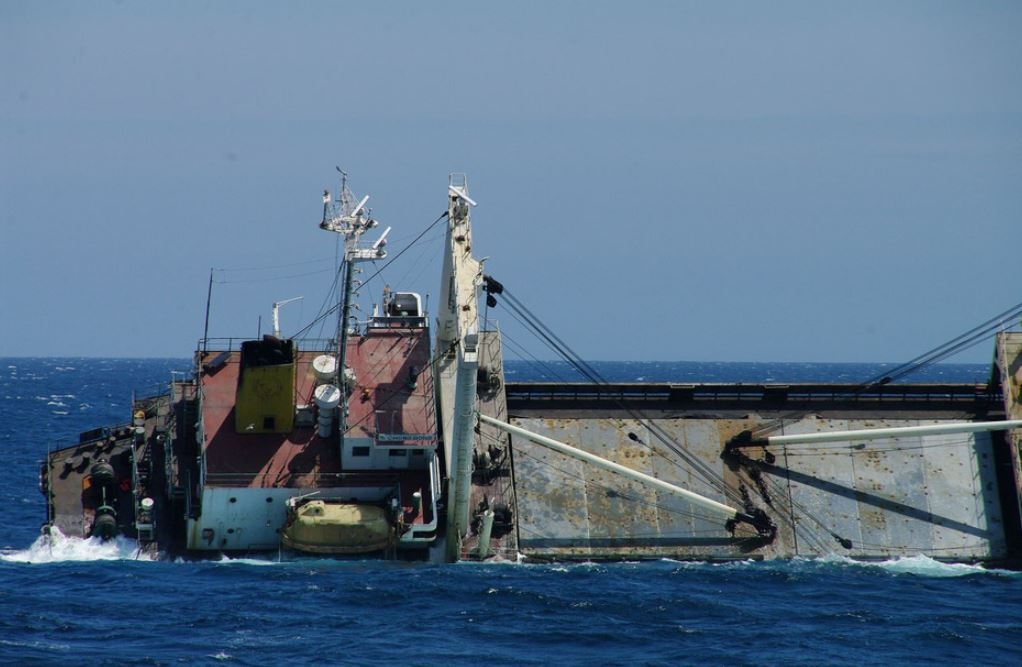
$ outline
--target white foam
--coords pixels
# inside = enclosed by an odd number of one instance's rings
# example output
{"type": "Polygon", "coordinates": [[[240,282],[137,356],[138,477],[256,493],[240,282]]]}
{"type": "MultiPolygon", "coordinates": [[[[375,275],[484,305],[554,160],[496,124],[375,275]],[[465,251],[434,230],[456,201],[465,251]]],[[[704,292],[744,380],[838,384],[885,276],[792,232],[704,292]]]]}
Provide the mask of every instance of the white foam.
{"type": "Polygon", "coordinates": [[[152,555],[140,553],[138,543],[134,540],[120,536],[112,540],[104,541],[96,537],[85,539],[65,536],[54,528],[49,535],[41,535],[28,549],[0,553],[0,559],[7,562],[38,563],[114,560],[152,560],[152,555]]]}
{"type": "Polygon", "coordinates": [[[1015,576],[1019,574],[1008,570],[989,569],[981,565],[938,561],[925,555],[904,556],[881,561],[861,561],[837,554],[830,555],[812,559],[806,559],[814,562],[876,568],[899,574],[909,574],[928,577],[943,578],[956,577],[983,574],[1005,574],[1015,576]]]}
{"type": "Polygon", "coordinates": [[[888,571],[899,573],[920,575],[930,577],[955,577],[979,574],[998,573],[1007,573],[999,570],[989,570],[979,565],[960,563],[947,563],[935,560],[925,555],[918,555],[909,557],[902,557],[877,563],[878,566],[888,571]]]}
{"type": "Polygon", "coordinates": [[[264,566],[279,565],[282,561],[278,558],[271,560],[269,556],[266,558],[253,557],[249,556],[245,557],[231,557],[221,553],[219,559],[213,561],[219,564],[234,564],[245,565],[264,566]]]}

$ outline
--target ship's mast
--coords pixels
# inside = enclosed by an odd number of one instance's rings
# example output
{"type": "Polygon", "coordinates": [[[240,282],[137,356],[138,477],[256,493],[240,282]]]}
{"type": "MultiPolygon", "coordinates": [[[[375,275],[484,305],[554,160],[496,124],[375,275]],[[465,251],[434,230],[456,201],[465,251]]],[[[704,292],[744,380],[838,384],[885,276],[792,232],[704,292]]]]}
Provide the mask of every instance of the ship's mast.
{"type": "Polygon", "coordinates": [[[475,438],[474,431],[479,332],[477,304],[478,288],[482,280],[482,264],[472,256],[470,208],[476,204],[468,195],[467,178],[462,174],[452,174],[449,183],[449,203],[443,274],[441,280],[441,302],[438,309],[437,350],[435,355],[441,392],[440,409],[447,466],[449,500],[448,505],[447,554],[448,560],[456,560],[460,552],[460,541],[468,533],[472,466],[475,438]]]}
{"type": "MultiPolygon", "coordinates": [[[[341,268],[343,274],[338,329],[338,368],[342,384],[345,379],[347,342],[350,329],[349,323],[354,293],[354,266],[356,262],[376,260],[386,257],[385,244],[390,227],[386,228],[379,238],[367,248],[360,243],[363,234],[379,224],[371,217],[366,206],[369,196],[365,196],[356,204],[353,196],[347,185],[347,174],[339,169],[341,176],[341,187],[336,201],[332,199],[329,191],[324,191],[323,199],[324,207],[320,228],[341,234],[344,240],[344,253],[341,268]]],[[[342,443],[347,427],[347,392],[342,385],[343,400],[339,410],[340,434],[342,443]]]]}

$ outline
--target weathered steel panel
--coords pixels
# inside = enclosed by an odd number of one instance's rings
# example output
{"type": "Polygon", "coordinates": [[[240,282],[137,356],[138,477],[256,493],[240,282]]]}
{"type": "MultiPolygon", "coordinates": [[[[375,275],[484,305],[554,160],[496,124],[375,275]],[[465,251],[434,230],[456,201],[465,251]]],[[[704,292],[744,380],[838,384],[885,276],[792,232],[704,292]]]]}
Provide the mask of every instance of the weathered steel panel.
{"type": "MultiPolygon", "coordinates": [[[[590,539],[612,540],[631,537],[642,539],[656,537],[658,533],[656,503],[656,493],[648,487],[637,482],[621,478],[617,475],[588,465],[584,472],[587,491],[587,511],[590,539]]],[[[616,420],[596,421],[578,422],[579,433],[577,445],[598,456],[646,474],[652,474],[652,463],[649,449],[629,439],[616,420]]]]}
{"type": "MultiPolygon", "coordinates": [[[[761,418],[717,419],[658,418],[654,420],[573,418],[516,418],[516,424],[740,509],[742,487],[754,507],[764,509],[778,528],[774,541],[750,548],[750,527],[740,526],[734,537],[727,532],[724,519],[670,494],[642,489],[640,485],[516,438],[514,444],[521,549],[525,554],[552,557],[647,557],[732,558],[748,553],[758,556],[817,556],[833,553],[860,558],[885,558],[923,553],[951,558],[995,557],[1005,549],[989,436],[914,436],[875,441],[786,446],[775,449],[754,447],[744,451],[752,465],[729,468],[720,456],[727,440],[742,430],[767,422],[761,418]],[[695,470],[692,462],[728,484],[727,495],[695,470]]],[[[783,425],[783,434],[914,425],[920,420],[892,419],[827,419],[810,416],[783,425]]]]}
{"type": "MultiPolygon", "coordinates": [[[[710,513],[670,494],[660,493],[657,501],[660,508],[660,525],[664,536],[692,536],[694,547],[700,543],[717,543],[731,537],[724,528],[725,519],[718,515],[710,513]]],[[[656,423],[657,428],[676,442],[685,453],[705,465],[716,478],[724,478],[724,465],[720,457],[723,440],[715,422],[711,420],[663,420],[656,423]]],[[[734,505],[727,497],[704,476],[694,472],[692,468],[683,462],[678,454],[670,450],[644,428],[646,434],[642,440],[653,445],[655,476],[719,502],[734,505]]]]}
{"type": "Polygon", "coordinates": [[[913,523],[926,516],[928,505],[921,495],[922,477],[920,466],[920,437],[903,437],[868,442],[852,456],[858,500],[862,543],[851,552],[856,556],[885,557],[928,551],[931,547],[929,532],[925,530],[913,535],[913,523]]]}
{"type": "MultiPolygon", "coordinates": [[[[997,479],[989,451],[990,436],[957,435],[916,437],[822,445],[794,445],[785,447],[780,458],[789,472],[792,516],[798,519],[796,554],[814,555],[831,551],[858,558],[881,558],[922,553],[951,558],[979,558],[1002,553],[1005,547],[1002,521],[999,514],[997,479]],[[851,541],[852,549],[843,549],[831,533],[851,541]]],[[[819,431],[916,425],[920,420],[809,420],[785,426],[785,433],[807,433],[819,431]]]]}
{"type": "MultiPolygon", "coordinates": [[[[530,442],[513,439],[519,534],[519,546],[524,552],[531,548],[546,549],[559,544],[582,544],[589,536],[585,464],[530,442]]],[[[531,419],[520,423],[522,427],[535,432],[546,434],[556,433],[560,439],[569,444],[577,443],[577,428],[569,428],[553,420],[531,419]]]]}
{"type": "Polygon", "coordinates": [[[1000,552],[1005,548],[1003,521],[998,500],[999,490],[993,463],[991,435],[984,434],[933,436],[925,438],[925,484],[934,518],[931,527],[934,554],[952,558],[979,558],[991,551],[1000,552]]]}
{"type": "MultiPolygon", "coordinates": [[[[748,539],[756,534],[746,527],[733,537],[726,527],[727,517],[694,505],[690,501],[583,463],[530,442],[514,438],[515,464],[521,551],[527,555],[564,558],[653,557],[723,558],[746,557],[748,539]]],[[[720,456],[723,436],[716,420],[657,420],[653,427],[662,433],[658,439],[648,426],[633,419],[557,419],[517,418],[515,424],[723,503],[730,501],[707,477],[698,475],[665,440],[705,466],[718,480],[725,472],[720,456]]]]}
{"type": "MultiPolygon", "coordinates": [[[[785,539],[785,550],[792,555],[809,555],[845,552],[835,535],[861,545],[862,539],[854,490],[854,472],[850,455],[853,445],[835,444],[787,446],[774,454],[777,458],[776,465],[780,474],[775,478],[785,493],[775,494],[775,504],[781,509],[787,528],[781,531],[785,539]]],[[[813,433],[823,430],[846,430],[851,428],[848,420],[836,419],[824,421],[811,417],[784,426],[783,434],[813,433]]]]}

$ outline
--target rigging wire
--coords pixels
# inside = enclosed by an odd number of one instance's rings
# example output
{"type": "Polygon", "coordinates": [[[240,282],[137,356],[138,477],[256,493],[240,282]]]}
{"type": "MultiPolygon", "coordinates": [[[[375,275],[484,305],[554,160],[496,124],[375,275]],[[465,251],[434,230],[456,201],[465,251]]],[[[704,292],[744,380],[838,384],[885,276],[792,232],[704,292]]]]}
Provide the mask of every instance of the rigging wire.
{"type": "Polygon", "coordinates": [[[897,367],[888,373],[876,376],[863,383],[865,387],[871,387],[892,382],[945,359],[965,349],[971,348],[995,332],[1004,328],[1010,323],[1014,324],[1022,315],[1022,303],[1019,303],[945,343],[932,349],[897,367]]]}
{"type": "Polygon", "coordinates": [[[410,260],[408,269],[402,274],[390,280],[391,284],[400,285],[412,284],[416,281],[421,279],[425,272],[435,270],[435,267],[442,264],[440,257],[442,253],[442,248],[439,242],[443,238],[443,234],[435,234],[418,239],[421,249],[417,256],[410,260]]]}
{"type": "MultiPolygon", "coordinates": [[[[385,406],[396,397],[403,395],[406,390],[396,389],[392,389],[389,394],[374,403],[375,408],[379,409],[385,406]]],[[[370,417],[375,415],[375,411],[367,414],[357,421],[350,424],[342,435],[346,435],[354,428],[366,422],[370,417]]],[[[426,364],[428,368],[433,368],[436,364],[446,353],[442,351],[435,351],[426,364]]],[[[386,369],[385,365],[381,365],[374,375],[370,376],[370,380],[377,379],[382,373],[386,369]]],[[[369,386],[363,382],[356,382],[357,387],[360,383],[364,389],[369,386]]],[[[430,373],[431,382],[435,383],[435,380],[430,373]]],[[[423,396],[427,395],[424,391],[423,396]]]]}
{"type": "MultiPolygon", "coordinates": [[[[646,428],[653,436],[677,455],[704,481],[733,501],[741,501],[740,493],[730,489],[710,466],[683,450],[665,430],[639,411],[626,406],[620,401],[616,402],[628,414],[646,428]]],[[[599,386],[605,386],[609,384],[593,367],[582,359],[544,324],[507,289],[503,287],[503,292],[512,310],[516,311],[528,325],[580,374],[591,382],[599,386]]],[[[637,435],[630,432],[629,438],[654,451],[650,445],[641,441],[637,435]]]]}
{"type": "MultiPolygon", "coordinates": [[[[509,308],[530,331],[544,342],[582,376],[597,386],[606,386],[610,384],[589,363],[585,361],[551,330],[505,287],[491,278],[485,276],[486,288],[491,297],[495,293],[503,294],[505,301],[509,308]]],[[[696,476],[727,498],[736,503],[744,503],[740,492],[730,488],[712,467],[687,452],[661,427],[638,410],[629,407],[618,399],[617,405],[640,424],[659,441],[680,458],[696,476]]],[[[643,445],[672,464],[677,465],[633,432],[628,433],[630,439],[643,445]]]]}
{"type": "MultiPolygon", "coordinates": [[[[539,371],[544,378],[564,383],[569,382],[569,379],[559,372],[547,362],[543,361],[528,351],[526,347],[520,343],[503,330],[500,335],[504,343],[509,343],[508,347],[512,348],[523,360],[528,361],[530,366],[535,370],[539,371]]],[[[514,320],[526,327],[528,325],[514,312],[509,310],[509,313],[514,320]]],[[[484,314],[484,326],[488,320],[484,314]]],[[[490,309],[487,305],[486,312],[490,309]]]]}
{"type": "MultiPolygon", "coordinates": [[[[894,382],[940,362],[960,352],[975,346],[996,332],[1008,329],[1022,317],[1022,303],[1019,303],[956,337],[896,367],[888,372],[879,374],[859,384],[852,395],[857,396],[863,393],[894,382]]],[[[760,424],[752,433],[756,438],[783,427],[786,421],[797,421],[806,415],[806,411],[794,411],[760,424]]]]}
{"type": "Polygon", "coordinates": [[[241,267],[215,268],[214,270],[233,273],[236,272],[260,272],[306,265],[332,261],[329,257],[319,257],[310,259],[281,264],[241,267]]]}
{"type": "MultiPolygon", "coordinates": [[[[301,273],[285,275],[273,276],[262,278],[239,279],[227,280],[225,279],[213,281],[217,284],[225,285],[229,284],[233,285],[242,284],[253,284],[279,281],[324,274],[332,272],[333,268],[328,268],[319,270],[301,273]]],[[[213,269],[219,271],[224,271],[221,269],[213,269]]]]}
{"type": "MultiPolygon", "coordinates": [[[[824,535],[828,535],[846,548],[852,548],[852,542],[830,528],[811,511],[789,495],[785,486],[771,474],[764,480],[761,475],[751,477],[766,502],[772,506],[771,498],[784,498],[791,516],[785,518],[790,522],[792,530],[798,530],[800,525],[803,539],[823,549],[825,542],[824,535]],[[807,530],[807,524],[815,526],[815,530],[807,530]]],[[[583,360],[512,294],[498,283],[498,288],[504,296],[512,315],[572,366],[581,375],[598,385],[607,383],[594,368],[583,360]]],[[[970,345],[1022,314],[1022,303],[942,346],[896,369],[893,377],[902,377],[970,345]]],[[[714,470],[696,458],[688,455],[659,424],[619,403],[631,415],[642,423],[654,437],[678,455],[697,475],[728,496],[735,498],[738,494],[728,488],[714,470]]],[[[955,444],[945,441],[931,446],[951,446],[955,444]]],[[[631,439],[642,442],[634,433],[628,433],[631,439]]],[[[893,447],[890,450],[907,448],[893,447]]]]}
{"type": "MultiPolygon", "coordinates": [[[[395,261],[416,244],[429,232],[438,224],[448,216],[448,212],[446,211],[424,229],[417,237],[392,257],[390,258],[371,275],[362,282],[367,283],[378,276],[395,261]]],[[[295,337],[301,337],[314,326],[335,312],[340,310],[341,304],[337,303],[329,309],[316,318],[297,333],[295,337]]],[[[346,322],[341,324],[346,327],[346,322]]]]}
{"type": "MultiPolygon", "coordinates": [[[[694,520],[701,520],[710,523],[719,523],[721,517],[701,514],[693,511],[685,511],[636,497],[628,493],[624,493],[613,487],[587,479],[580,475],[572,473],[519,449],[516,455],[531,459],[561,474],[562,477],[577,479],[587,486],[599,489],[610,495],[634,504],[648,507],[694,520]]],[[[583,374],[587,373],[593,377],[596,382],[605,382],[594,369],[579,358],[551,331],[547,329],[548,337],[560,342],[561,346],[573,355],[566,359],[572,367],[583,374]],[[575,361],[585,366],[587,370],[579,370],[575,361]]],[[[520,323],[531,329],[519,309],[515,307],[511,315],[520,323]]],[[[484,327],[489,321],[490,301],[488,298],[483,316],[484,327]]],[[[533,357],[537,363],[546,368],[553,377],[557,378],[558,374],[546,364],[533,357]]],[[[480,434],[480,438],[488,438],[499,444],[503,444],[503,440],[488,434],[480,434]]],[[[659,452],[649,447],[651,453],[662,456],[659,452]]],[[[718,531],[701,531],[706,534],[716,534],[718,531]]],[[[509,338],[505,332],[501,338],[509,338]]],[[[522,305],[521,310],[529,311],[522,305]]],[[[667,459],[672,465],[676,463],[667,459]]],[[[697,530],[695,534],[701,534],[697,530]]]]}

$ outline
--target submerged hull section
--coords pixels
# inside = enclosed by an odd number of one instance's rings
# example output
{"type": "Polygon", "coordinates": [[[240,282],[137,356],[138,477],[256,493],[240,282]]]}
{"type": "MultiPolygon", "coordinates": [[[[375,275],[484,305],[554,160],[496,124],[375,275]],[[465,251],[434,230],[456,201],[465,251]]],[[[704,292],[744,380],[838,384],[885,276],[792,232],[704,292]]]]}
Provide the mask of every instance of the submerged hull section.
{"type": "MultiPolygon", "coordinates": [[[[746,436],[786,435],[1018,419],[1022,394],[1022,334],[1002,334],[998,343],[998,362],[989,385],[887,385],[611,384],[495,383],[480,391],[480,412],[718,502],[764,522],[734,521],[682,498],[586,463],[517,434],[502,433],[487,425],[480,430],[473,482],[473,521],[461,557],[470,559],[478,554],[550,560],[662,558],[713,560],[841,556],[865,560],[923,555],[940,560],[1022,567],[1022,533],[1018,429],[976,433],[903,435],[825,443],[772,445],[746,436]],[[483,537],[488,522],[501,531],[483,537]]],[[[500,350],[489,339],[486,350],[500,350]]]]}
{"type": "MultiPolygon", "coordinates": [[[[739,528],[732,535],[723,519],[688,503],[585,465],[526,441],[514,440],[521,553],[541,558],[630,558],[639,557],[726,558],[819,556],[834,553],[858,559],[881,559],[922,554],[957,561],[1003,559],[1009,555],[996,468],[995,444],[989,434],[922,437],[824,447],[789,446],[748,451],[748,461],[731,462],[721,456],[728,439],[770,417],[716,419],[659,416],[643,422],[603,414],[599,418],[583,417],[547,418],[519,416],[515,423],[535,432],[557,434],[583,449],[725,503],[733,498],[682,462],[678,453],[651,436],[650,425],[684,447],[683,451],[733,491],[745,488],[753,504],[763,508],[779,527],[776,537],[766,544],[755,531],[739,528]]],[[[814,416],[788,424],[785,433],[918,424],[920,419],[830,419],[814,416]]]]}
{"type": "Polygon", "coordinates": [[[195,461],[194,430],[195,402],[194,386],[189,383],[174,382],[166,394],[137,400],[132,408],[132,422],[117,426],[98,428],[81,434],[77,444],[53,450],[41,465],[40,487],[47,500],[47,522],[43,529],[58,531],[65,536],[108,538],[119,535],[137,539],[142,550],[156,551],[159,544],[169,550],[182,548],[181,538],[189,501],[187,486],[192,472],[186,462],[195,461]],[[100,472],[98,462],[109,467],[100,472]],[[107,516],[97,525],[97,516],[107,516]],[[112,511],[99,509],[105,504],[112,511]]]}

